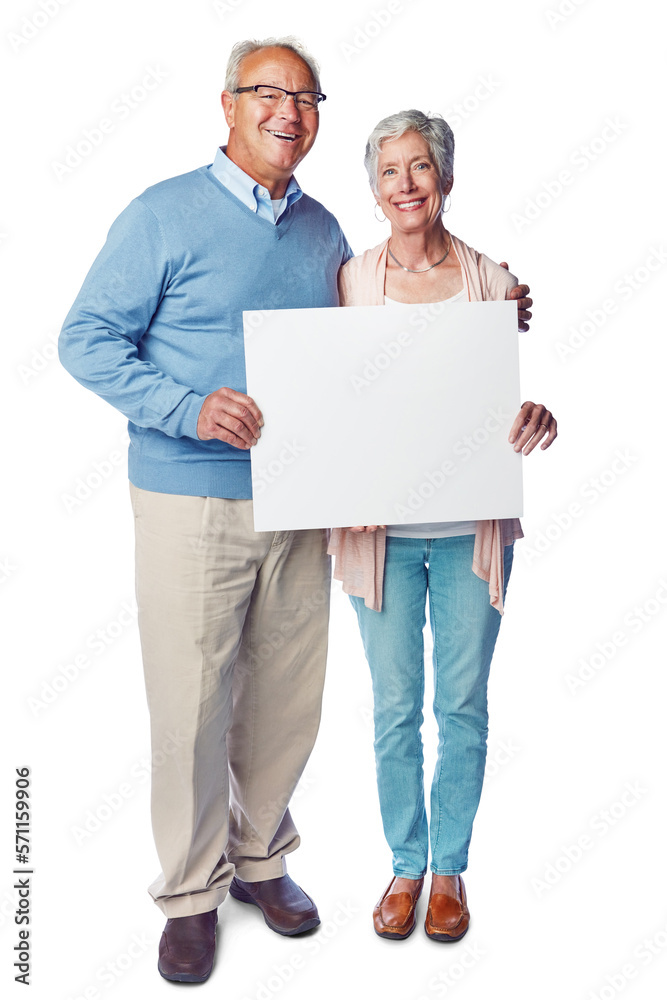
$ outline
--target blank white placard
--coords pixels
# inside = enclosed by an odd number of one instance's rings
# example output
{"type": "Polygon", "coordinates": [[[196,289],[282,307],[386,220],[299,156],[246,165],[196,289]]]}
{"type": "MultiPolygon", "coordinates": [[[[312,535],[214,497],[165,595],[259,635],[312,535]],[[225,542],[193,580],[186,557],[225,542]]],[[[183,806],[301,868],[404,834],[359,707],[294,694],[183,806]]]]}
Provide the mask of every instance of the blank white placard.
{"type": "Polygon", "coordinates": [[[516,303],[493,301],[243,312],[248,393],[262,410],[265,422],[259,442],[251,450],[255,529],[266,530],[518,517],[522,512],[521,458],[508,442],[509,429],[520,407],[516,303]]]}

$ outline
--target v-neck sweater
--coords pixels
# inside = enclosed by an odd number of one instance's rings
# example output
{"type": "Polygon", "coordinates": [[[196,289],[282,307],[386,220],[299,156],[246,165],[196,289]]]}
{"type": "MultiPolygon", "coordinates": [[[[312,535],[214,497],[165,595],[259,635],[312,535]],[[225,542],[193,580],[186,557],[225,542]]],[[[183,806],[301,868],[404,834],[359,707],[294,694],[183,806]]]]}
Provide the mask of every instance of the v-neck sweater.
{"type": "MultiPolygon", "coordinates": [[[[317,201],[304,194],[274,224],[251,211],[204,167],[153,185],[128,205],[111,227],[105,245],[97,256],[67,317],[59,338],[60,361],[80,383],[122,411],[129,418],[129,478],[136,487],[156,492],[244,499],[251,498],[250,453],[217,440],[201,441],[195,429],[206,395],[224,386],[246,393],[246,381],[242,311],[338,306],[337,273],[353,254],[334,216],[317,201]]],[[[285,392],[298,392],[298,385],[286,384],[285,392]]]]}

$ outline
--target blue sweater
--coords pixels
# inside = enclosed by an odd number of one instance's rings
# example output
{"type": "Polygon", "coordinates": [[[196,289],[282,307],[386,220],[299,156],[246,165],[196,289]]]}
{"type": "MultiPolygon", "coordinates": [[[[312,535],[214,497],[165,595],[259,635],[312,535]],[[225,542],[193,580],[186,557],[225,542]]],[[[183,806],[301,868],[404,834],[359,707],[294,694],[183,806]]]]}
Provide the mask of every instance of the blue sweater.
{"type": "Polygon", "coordinates": [[[64,323],[59,340],[60,361],[79,382],[104,398],[130,418],[129,479],[138,487],[156,492],[232,498],[251,498],[250,454],[223,442],[199,440],[195,428],[205,396],[223,386],[246,392],[242,310],[338,306],[337,271],[353,255],[335,218],[318,202],[304,195],[288,209],[275,225],[251,212],[204,167],[151,186],[122,212],[112,227],[64,323]]]}

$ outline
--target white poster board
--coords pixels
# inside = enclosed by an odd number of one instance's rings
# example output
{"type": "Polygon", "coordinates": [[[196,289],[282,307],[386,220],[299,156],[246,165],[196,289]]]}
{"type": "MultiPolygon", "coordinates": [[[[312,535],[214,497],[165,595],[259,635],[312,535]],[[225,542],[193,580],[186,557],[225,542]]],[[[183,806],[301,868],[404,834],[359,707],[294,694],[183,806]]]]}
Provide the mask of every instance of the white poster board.
{"type": "Polygon", "coordinates": [[[516,303],[495,301],[244,312],[247,391],[262,411],[265,423],[259,442],[251,451],[255,530],[281,530],[373,524],[395,524],[513,517],[522,514],[521,457],[508,442],[509,429],[520,407],[516,303]]]}

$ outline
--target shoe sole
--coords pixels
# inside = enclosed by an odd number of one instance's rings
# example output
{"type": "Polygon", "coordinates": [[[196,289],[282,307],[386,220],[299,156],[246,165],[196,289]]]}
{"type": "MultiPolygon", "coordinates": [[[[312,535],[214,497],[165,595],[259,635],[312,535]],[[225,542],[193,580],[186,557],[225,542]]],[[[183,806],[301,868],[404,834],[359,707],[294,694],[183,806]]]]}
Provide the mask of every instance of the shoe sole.
{"type": "Polygon", "coordinates": [[[392,932],[382,932],[374,928],[376,935],[386,940],[401,941],[405,940],[412,934],[415,929],[416,924],[414,924],[407,933],[399,934],[392,932]]]}
{"type": "Polygon", "coordinates": [[[209,977],[212,970],[209,970],[205,975],[201,976],[185,973],[178,973],[171,975],[165,974],[160,968],[158,963],[158,972],[160,973],[161,977],[168,981],[188,983],[201,983],[206,981],[209,977]]]}
{"type": "Polygon", "coordinates": [[[452,943],[461,940],[467,932],[469,928],[467,927],[460,935],[455,936],[444,934],[432,933],[426,932],[426,936],[430,939],[440,943],[452,943]]]}
{"type": "Polygon", "coordinates": [[[250,896],[243,890],[231,883],[229,893],[238,901],[256,906],[261,912],[267,926],[275,932],[284,936],[292,936],[304,933],[318,926],[321,923],[319,917],[309,918],[297,927],[293,929],[286,929],[274,924],[264,913],[260,905],[250,896]]]}

